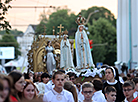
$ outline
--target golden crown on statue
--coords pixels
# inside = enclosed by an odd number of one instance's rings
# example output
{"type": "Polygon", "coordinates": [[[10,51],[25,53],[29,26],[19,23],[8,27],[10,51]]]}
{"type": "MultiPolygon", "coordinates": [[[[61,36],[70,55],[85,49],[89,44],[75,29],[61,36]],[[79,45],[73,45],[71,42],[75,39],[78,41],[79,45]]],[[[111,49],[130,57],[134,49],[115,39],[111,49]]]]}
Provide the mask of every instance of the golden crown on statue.
{"type": "Polygon", "coordinates": [[[64,34],[68,34],[67,28],[63,33],[64,34]]]}
{"type": "Polygon", "coordinates": [[[67,36],[68,38],[68,33],[67,29],[63,32],[63,36],[67,36]]]}
{"type": "Polygon", "coordinates": [[[80,13],[79,12],[79,17],[76,17],[78,18],[74,21],[79,25],[84,25],[86,23],[86,19],[80,15],[82,14],[80,13]]]}

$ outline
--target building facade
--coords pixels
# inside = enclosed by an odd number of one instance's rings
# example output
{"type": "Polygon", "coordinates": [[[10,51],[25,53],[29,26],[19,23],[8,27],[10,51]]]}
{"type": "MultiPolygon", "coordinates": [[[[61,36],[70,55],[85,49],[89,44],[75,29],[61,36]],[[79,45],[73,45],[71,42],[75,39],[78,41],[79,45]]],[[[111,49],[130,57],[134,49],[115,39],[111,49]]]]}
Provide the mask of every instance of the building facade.
{"type": "Polygon", "coordinates": [[[118,0],[118,9],[117,26],[117,62],[116,60],[115,65],[119,68],[119,72],[121,67],[121,66],[124,62],[127,66],[129,66],[127,67],[132,69],[138,67],[138,0],[118,0]],[[130,61],[130,65],[129,63],[130,61]]]}
{"type": "Polygon", "coordinates": [[[30,24],[27,29],[23,35],[24,36],[18,37],[17,38],[17,42],[19,43],[21,50],[20,48],[22,56],[25,56],[30,49],[33,42],[33,41],[35,34],[36,26],[38,25],[32,25],[30,24]]]}

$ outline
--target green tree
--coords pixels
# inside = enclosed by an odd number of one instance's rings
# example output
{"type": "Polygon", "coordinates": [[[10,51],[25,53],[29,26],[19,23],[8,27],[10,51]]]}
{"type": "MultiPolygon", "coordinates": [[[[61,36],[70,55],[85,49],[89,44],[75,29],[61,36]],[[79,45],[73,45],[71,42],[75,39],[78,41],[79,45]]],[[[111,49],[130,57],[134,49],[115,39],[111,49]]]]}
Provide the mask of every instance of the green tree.
{"type": "Polygon", "coordinates": [[[71,13],[69,16],[68,11],[70,10],[66,9],[57,9],[57,12],[52,13],[49,18],[47,22],[44,21],[47,21],[42,19],[40,22],[40,23],[37,28],[36,32],[38,32],[40,34],[44,32],[44,24],[46,27],[46,33],[49,35],[51,35],[53,30],[53,26],[55,26],[55,32],[59,32],[59,29],[56,27],[59,26],[61,23],[63,27],[64,25],[64,29],[63,30],[67,29],[68,31],[71,30],[71,31],[75,29],[76,29],[77,25],[76,26],[75,21],[76,17],[75,14],[71,13]]]}
{"type": "Polygon", "coordinates": [[[69,17],[67,13],[67,10],[58,10],[58,11],[51,14],[48,22],[46,25],[47,29],[47,34],[52,34],[52,30],[54,25],[55,27],[55,31],[58,32],[59,32],[58,28],[56,27],[59,26],[61,23],[64,27],[64,28],[68,29],[68,24],[69,22],[68,21],[69,17]]]}
{"type": "MultiPolygon", "coordinates": [[[[22,34],[24,33],[21,31],[16,30],[18,29],[13,29],[15,30],[11,30],[10,29],[9,34],[11,34],[15,36],[20,36],[18,35],[22,34]]],[[[0,32],[1,35],[7,34],[6,31],[7,30],[3,30],[1,31],[0,32]]]]}
{"type": "Polygon", "coordinates": [[[15,49],[15,59],[19,57],[17,56],[22,54],[21,53],[19,50],[19,45],[14,37],[15,36],[8,36],[11,34],[5,34],[1,37],[3,38],[0,40],[0,47],[14,47],[15,49]]]}
{"type": "Polygon", "coordinates": [[[93,22],[91,21],[96,20],[98,20],[100,18],[104,18],[108,20],[110,22],[111,22],[114,27],[116,27],[116,20],[114,16],[115,15],[111,13],[111,11],[104,7],[100,7],[94,6],[90,8],[87,9],[89,10],[81,10],[82,16],[85,16],[83,17],[87,18],[89,14],[97,10],[98,10],[100,11],[96,13],[91,16],[89,20],[89,22],[92,26],[93,22]]]}
{"type": "Polygon", "coordinates": [[[0,15],[0,30],[1,28],[6,30],[6,33],[9,33],[9,30],[11,27],[8,21],[7,22],[5,16],[7,13],[9,8],[11,8],[11,7],[8,3],[13,0],[4,0],[2,1],[0,0],[0,12],[1,10],[0,15]]]}
{"type": "Polygon", "coordinates": [[[101,46],[93,46],[93,58],[95,63],[100,61],[101,62],[111,65],[113,65],[116,60],[116,29],[111,22],[104,18],[99,18],[97,21],[93,20],[93,25],[88,24],[90,34],[92,34],[88,37],[91,39],[93,39],[94,44],[101,44],[101,46]]]}
{"type": "Polygon", "coordinates": [[[46,26],[46,24],[48,21],[47,16],[46,18],[46,13],[44,11],[41,15],[40,13],[39,21],[40,19],[40,22],[37,27],[36,32],[37,34],[41,34],[44,33],[44,26],[46,26]]]}

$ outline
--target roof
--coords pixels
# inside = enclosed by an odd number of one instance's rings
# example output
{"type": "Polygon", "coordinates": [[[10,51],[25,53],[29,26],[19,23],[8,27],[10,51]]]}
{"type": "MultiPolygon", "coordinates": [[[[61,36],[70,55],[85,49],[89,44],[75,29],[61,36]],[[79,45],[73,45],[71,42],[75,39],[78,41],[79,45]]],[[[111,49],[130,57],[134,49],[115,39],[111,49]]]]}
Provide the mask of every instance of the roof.
{"type": "Polygon", "coordinates": [[[36,25],[30,24],[30,27],[31,25],[34,30],[35,32],[38,25],[36,25]]]}

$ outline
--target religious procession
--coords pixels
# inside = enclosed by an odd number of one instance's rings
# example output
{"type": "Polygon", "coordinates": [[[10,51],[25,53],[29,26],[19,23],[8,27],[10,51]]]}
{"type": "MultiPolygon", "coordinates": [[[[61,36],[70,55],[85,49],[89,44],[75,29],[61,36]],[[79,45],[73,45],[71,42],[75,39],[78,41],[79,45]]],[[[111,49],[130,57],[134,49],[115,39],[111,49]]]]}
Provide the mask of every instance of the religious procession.
{"type": "MultiPolygon", "coordinates": [[[[39,25],[37,27],[31,24],[28,27],[24,35],[20,35],[19,37],[14,36],[17,40],[20,45],[20,49],[22,53],[20,55],[25,57],[18,57],[17,54],[21,52],[14,48],[18,48],[18,44],[14,42],[8,42],[6,46],[5,42],[9,36],[8,34],[3,41],[4,37],[0,38],[0,58],[1,62],[0,69],[0,102],[138,102],[138,62],[137,46],[138,42],[136,42],[135,36],[137,36],[135,32],[138,34],[137,25],[137,16],[135,17],[133,12],[130,13],[129,11],[133,11],[135,6],[138,6],[136,1],[131,2],[131,0],[127,1],[122,1],[118,0],[118,17],[116,20],[114,16],[107,8],[94,6],[87,10],[83,10],[77,15],[71,13],[67,18],[67,16],[69,13],[67,8],[63,9],[58,8],[49,17],[45,17],[49,14],[45,14],[45,6],[42,7],[44,11],[42,15],[40,15],[41,20],[39,25]],[[3,50],[7,45],[9,50],[3,50]],[[17,46],[12,47],[12,43],[17,46]],[[128,46],[126,46],[130,44],[129,51],[128,50],[128,46]],[[8,61],[13,58],[15,60],[8,61]],[[60,23],[55,23],[60,20],[60,23]],[[131,9],[131,5],[133,5],[132,10],[131,9]],[[75,35],[73,38],[71,34],[75,35]],[[134,19],[128,19],[132,17],[134,19]],[[69,28],[70,25],[73,28],[69,28]],[[5,59],[7,63],[5,65],[5,59]],[[133,27],[131,30],[131,26],[133,27]],[[130,4],[126,5],[123,4],[130,4]]],[[[6,24],[4,27],[0,21],[0,29],[1,31],[1,26],[6,29],[5,32],[9,32],[8,26],[10,27],[9,23],[2,18],[6,24]]],[[[1,7],[5,7],[11,0],[7,1],[3,3],[0,2],[1,7]]],[[[5,11],[3,11],[0,15],[5,15],[5,11]]],[[[13,9],[22,7],[13,6],[13,9]]],[[[55,7],[50,6],[49,9],[54,8],[55,7]]],[[[4,34],[4,32],[0,31],[0,34],[4,34]]],[[[36,13],[37,6],[35,6],[35,11],[36,13]]],[[[26,6],[25,8],[30,8],[32,7],[26,6]]],[[[37,8],[42,8],[40,6],[37,8]]],[[[16,34],[18,32],[15,30],[16,34]]],[[[39,0],[36,2],[39,3],[39,0]]],[[[29,0],[27,1],[29,4],[29,0]]]]}
{"type": "MultiPolygon", "coordinates": [[[[93,60],[92,54],[90,48],[88,37],[85,30],[85,25],[86,19],[80,15],[75,21],[79,25],[75,34],[75,49],[73,49],[73,42],[68,37],[68,31],[66,30],[62,32],[62,28],[64,28],[61,23],[58,27],[60,29],[59,36],[51,40],[45,37],[46,33],[44,33],[37,38],[39,39],[35,39],[31,47],[31,49],[28,53],[29,64],[27,73],[22,73],[16,70],[11,71],[8,75],[0,75],[1,102],[55,102],[124,102],[136,102],[131,100],[137,98],[138,88],[137,86],[138,82],[138,77],[133,77],[128,74],[127,77],[123,77],[119,76],[118,68],[114,66],[110,66],[106,64],[102,65],[100,69],[95,67],[93,60]],[[75,66],[73,62],[73,51],[75,52],[77,65],[75,66]]],[[[54,35],[54,28],[53,33],[54,35]]]]}

